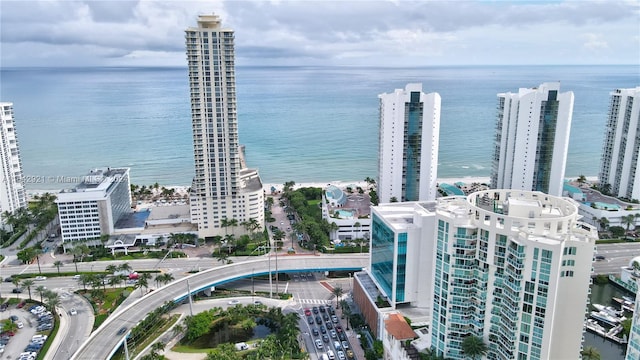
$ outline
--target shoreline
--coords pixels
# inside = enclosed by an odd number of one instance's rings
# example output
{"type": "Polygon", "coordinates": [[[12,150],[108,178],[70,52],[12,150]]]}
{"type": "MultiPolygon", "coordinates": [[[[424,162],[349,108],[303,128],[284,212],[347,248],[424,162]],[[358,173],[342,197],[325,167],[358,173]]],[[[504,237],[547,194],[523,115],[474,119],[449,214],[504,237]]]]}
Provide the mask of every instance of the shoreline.
{"type": "MultiPolygon", "coordinates": [[[[293,189],[297,189],[305,187],[314,187],[323,188],[329,185],[334,185],[340,188],[344,188],[353,185],[364,189],[369,186],[365,181],[361,180],[356,181],[334,180],[335,181],[321,182],[303,182],[294,184],[293,189]]],[[[491,178],[487,176],[468,176],[466,177],[438,178],[437,181],[438,184],[446,183],[452,185],[458,182],[461,182],[466,184],[479,183],[489,184],[491,178]]],[[[268,194],[272,194],[272,186],[276,192],[281,192],[285,184],[273,183],[263,183],[263,190],[268,194]]],[[[46,193],[56,194],[64,189],[50,190],[40,190],[34,189],[32,190],[27,190],[26,192],[29,199],[36,195],[40,195],[46,193]]],[[[187,193],[188,186],[171,185],[167,186],[160,186],[169,189],[175,189],[176,192],[182,195],[187,193]]],[[[587,181],[592,182],[597,181],[597,176],[586,176],[587,181]]],[[[577,178],[565,178],[571,181],[577,178]]]]}

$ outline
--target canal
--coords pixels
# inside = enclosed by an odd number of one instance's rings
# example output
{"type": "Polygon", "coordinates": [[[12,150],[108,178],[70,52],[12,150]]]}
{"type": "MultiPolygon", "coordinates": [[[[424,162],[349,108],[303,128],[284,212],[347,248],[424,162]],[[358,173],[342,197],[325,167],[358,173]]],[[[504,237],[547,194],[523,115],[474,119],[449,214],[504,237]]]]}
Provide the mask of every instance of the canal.
{"type": "MultiPolygon", "coordinates": [[[[597,335],[587,331],[584,335],[584,346],[594,346],[599,350],[602,359],[613,360],[624,360],[626,349],[626,345],[620,345],[614,342],[605,339],[597,335]]],[[[611,300],[614,297],[622,298],[622,296],[630,296],[634,297],[635,295],[620,289],[609,283],[602,285],[593,284],[591,288],[591,304],[613,305],[617,308],[620,306],[611,300]]]]}

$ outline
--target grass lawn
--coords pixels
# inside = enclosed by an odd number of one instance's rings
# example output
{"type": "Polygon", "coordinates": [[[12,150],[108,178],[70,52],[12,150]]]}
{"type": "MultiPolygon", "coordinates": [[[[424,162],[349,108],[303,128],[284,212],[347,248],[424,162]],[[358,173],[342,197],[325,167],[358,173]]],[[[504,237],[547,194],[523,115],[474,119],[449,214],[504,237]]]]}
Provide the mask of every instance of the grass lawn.
{"type": "Polygon", "coordinates": [[[126,288],[115,288],[103,290],[98,290],[102,293],[104,293],[104,297],[102,298],[92,296],[92,290],[80,290],[76,292],[89,300],[94,310],[95,315],[95,319],[93,327],[95,331],[106,319],[124,300],[135,289],[131,286],[126,288]]]}

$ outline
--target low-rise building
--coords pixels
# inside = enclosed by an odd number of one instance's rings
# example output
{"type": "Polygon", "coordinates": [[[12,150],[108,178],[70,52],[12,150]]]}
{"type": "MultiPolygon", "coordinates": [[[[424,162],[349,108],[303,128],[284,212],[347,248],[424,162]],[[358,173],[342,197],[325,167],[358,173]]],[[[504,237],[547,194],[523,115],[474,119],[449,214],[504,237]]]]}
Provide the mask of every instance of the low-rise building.
{"type": "Polygon", "coordinates": [[[330,238],[335,244],[339,244],[357,239],[369,239],[369,232],[371,223],[370,208],[370,196],[364,193],[354,192],[356,189],[352,187],[350,192],[344,190],[334,185],[329,185],[324,189],[322,203],[322,217],[330,224],[335,224],[336,226],[330,234],[330,238]]]}

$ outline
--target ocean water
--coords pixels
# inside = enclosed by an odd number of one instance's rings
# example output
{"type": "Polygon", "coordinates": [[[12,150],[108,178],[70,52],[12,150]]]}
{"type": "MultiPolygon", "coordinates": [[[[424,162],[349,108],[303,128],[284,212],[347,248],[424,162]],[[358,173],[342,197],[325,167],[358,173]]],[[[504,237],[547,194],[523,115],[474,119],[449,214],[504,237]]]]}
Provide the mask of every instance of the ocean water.
{"type": "MultiPolygon", "coordinates": [[[[639,66],[458,66],[453,67],[396,68],[336,67],[240,67],[236,68],[240,143],[245,144],[248,165],[258,168],[264,183],[357,180],[377,176],[378,122],[378,94],[403,87],[409,82],[422,82],[424,92],[439,92],[442,98],[440,145],[438,177],[489,176],[496,110],[496,93],[516,90],[520,87],[533,87],[547,81],[561,81],[561,91],[574,91],[575,101],[566,176],[597,176],[610,92],[615,89],[640,86],[639,66]]],[[[130,166],[132,182],[139,184],[190,185],[193,174],[192,140],[186,68],[3,68],[0,72],[0,101],[13,102],[24,171],[29,189],[56,189],[74,186],[64,182],[63,177],[82,176],[89,168],[105,166],[130,166]]]]}

